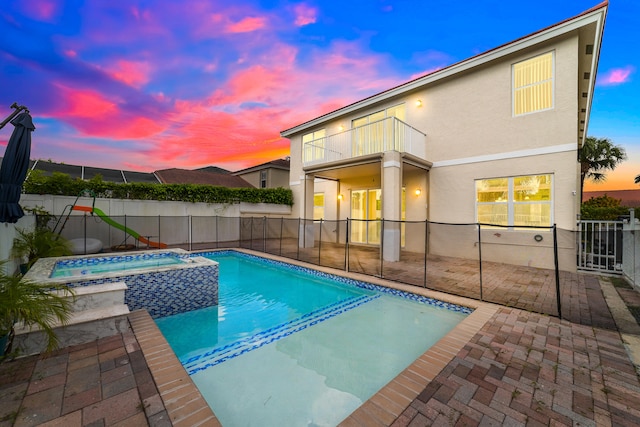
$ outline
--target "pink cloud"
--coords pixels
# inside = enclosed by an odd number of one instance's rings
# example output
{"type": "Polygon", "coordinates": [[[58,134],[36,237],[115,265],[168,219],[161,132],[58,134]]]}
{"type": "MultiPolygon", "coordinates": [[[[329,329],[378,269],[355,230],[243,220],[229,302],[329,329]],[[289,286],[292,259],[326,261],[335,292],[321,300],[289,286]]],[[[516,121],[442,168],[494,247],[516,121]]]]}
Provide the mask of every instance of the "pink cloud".
{"type": "Polygon", "coordinates": [[[226,31],[232,33],[241,33],[252,32],[266,27],[267,21],[267,17],[247,17],[235,23],[230,24],[226,26],[226,31]]]}
{"type": "Polygon", "coordinates": [[[118,60],[108,73],[115,79],[134,87],[141,87],[149,81],[150,65],[146,62],[122,60],[118,60]]]}
{"type": "Polygon", "coordinates": [[[27,2],[29,9],[36,18],[45,21],[51,21],[54,15],[57,11],[56,2],[52,0],[41,0],[33,2],[34,1],[27,2]]]}
{"type": "Polygon", "coordinates": [[[103,98],[99,93],[91,91],[83,91],[60,86],[62,98],[60,104],[62,107],[55,115],[68,117],[87,118],[99,117],[108,114],[112,114],[117,108],[115,104],[103,98]]]}
{"type": "Polygon", "coordinates": [[[294,24],[299,27],[315,23],[317,19],[317,9],[303,3],[297,5],[294,7],[295,19],[294,24]]]}
{"type": "Polygon", "coordinates": [[[618,68],[612,69],[608,71],[598,78],[598,85],[605,86],[610,86],[617,85],[629,82],[631,75],[635,70],[634,66],[629,65],[622,68],[618,68]]]}
{"type": "Polygon", "coordinates": [[[60,99],[59,104],[59,109],[49,114],[53,117],[57,118],[77,129],[83,135],[95,137],[119,139],[135,139],[149,137],[160,132],[164,129],[161,118],[154,118],[134,115],[121,109],[117,103],[106,98],[101,94],[93,91],[70,88],[58,85],[60,99]]]}

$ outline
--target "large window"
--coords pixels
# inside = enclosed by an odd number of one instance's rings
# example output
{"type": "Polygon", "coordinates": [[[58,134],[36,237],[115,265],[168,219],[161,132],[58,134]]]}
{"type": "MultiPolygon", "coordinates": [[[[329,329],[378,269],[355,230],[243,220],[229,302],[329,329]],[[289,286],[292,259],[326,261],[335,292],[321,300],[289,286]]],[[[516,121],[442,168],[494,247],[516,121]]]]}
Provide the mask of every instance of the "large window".
{"type": "Polygon", "coordinates": [[[545,175],[534,175],[476,180],[476,209],[478,222],[488,224],[522,226],[552,226],[552,206],[553,202],[552,185],[552,174],[545,175]]]}
{"type": "Polygon", "coordinates": [[[549,109],[553,108],[553,51],[515,64],[513,66],[513,113],[515,116],[549,109]]]}
{"type": "Polygon", "coordinates": [[[313,219],[316,220],[324,219],[325,201],[324,193],[314,193],[314,202],[313,215],[313,219]]]}
{"type": "Polygon", "coordinates": [[[405,110],[404,103],[354,120],[352,122],[352,151],[354,156],[358,156],[390,150],[401,150],[400,144],[401,134],[396,130],[397,122],[383,119],[393,117],[403,121],[405,120],[405,110]]]}
{"type": "Polygon", "coordinates": [[[303,162],[309,162],[319,160],[323,160],[325,157],[325,141],[326,133],[325,128],[314,132],[303,135],[302,139],[303,147],[303,162]]]}

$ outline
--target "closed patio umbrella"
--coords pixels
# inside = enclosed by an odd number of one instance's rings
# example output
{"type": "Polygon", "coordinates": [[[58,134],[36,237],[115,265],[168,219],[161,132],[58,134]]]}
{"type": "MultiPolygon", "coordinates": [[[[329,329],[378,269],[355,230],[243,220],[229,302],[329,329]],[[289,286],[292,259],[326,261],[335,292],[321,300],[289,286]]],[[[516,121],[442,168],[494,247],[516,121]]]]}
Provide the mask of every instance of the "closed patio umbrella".
{"type": "Polygon", "coordinates": [[[20,198],[22,185],[25,179],[28,170],[31,145],[31,132],[36,128],[33,124],[32,119],[28,111],[23,111],[9,122],[15,126],[14,130],[8,142],[0,170],[0,223],[15,223],[25,214],[18,203],[20,198]]]}

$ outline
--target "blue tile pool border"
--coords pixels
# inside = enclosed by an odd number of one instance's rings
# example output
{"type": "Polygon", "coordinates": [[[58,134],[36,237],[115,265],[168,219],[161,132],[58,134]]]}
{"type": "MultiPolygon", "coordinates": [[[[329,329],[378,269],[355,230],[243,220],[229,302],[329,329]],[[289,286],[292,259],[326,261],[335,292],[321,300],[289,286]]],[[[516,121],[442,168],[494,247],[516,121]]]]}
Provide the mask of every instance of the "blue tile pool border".
{"type": "Polygon", "coordinates": [[[353,279],[338,275],[324,272],[307,267],[299,266],[282,261],[270,259],[255,255],[237,251],[225,249],[217,251],[201,251],[191,253],[191,256],[230,256],[228,255],[243,257],[255,261],[273,265],[288,269],[292,271],[297,271],[312,275],[320,278],[329,279],[348,285],[379,292],[446,309],[464,314],[471,314],[474,310],[468,307],[443,301],[437,299],[400,290],[353,279]]]}

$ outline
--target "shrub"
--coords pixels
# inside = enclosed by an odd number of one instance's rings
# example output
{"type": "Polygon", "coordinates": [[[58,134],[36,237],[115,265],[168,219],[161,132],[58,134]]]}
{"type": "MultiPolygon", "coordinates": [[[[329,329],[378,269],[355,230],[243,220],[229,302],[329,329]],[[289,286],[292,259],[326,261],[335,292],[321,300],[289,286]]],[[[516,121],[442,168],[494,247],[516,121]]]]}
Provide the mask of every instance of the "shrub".
{"type": "Polygon", "coordinates": [[[197,203],[235,203],[239,202],[280,204],[289,206],[293,205],[293,196],[291,190],[282,188],[261,189],[253,188],[230,188],[208,185],[186,184],[113,183],[103,181],[99,175],[88,181],[73,179],[67,174],[55,172],[50,176],[45,176],[42,172],[36,170],[31,173],[23,185],[24,191],[29,194],[46,194],[72,196],[77,196],[86,191],[92,192],[96,197],[136,200],[178,201],[197,203]]]}
{"type": "Polygon", "coordinates": [[[620,206],[621,200],[610,197],[605,194],[605,195],[598,197],[593,197],[581,204],[581,219],[586,220],[616,220],[619,216],[628,214],[630,208],[620,206]]]}

